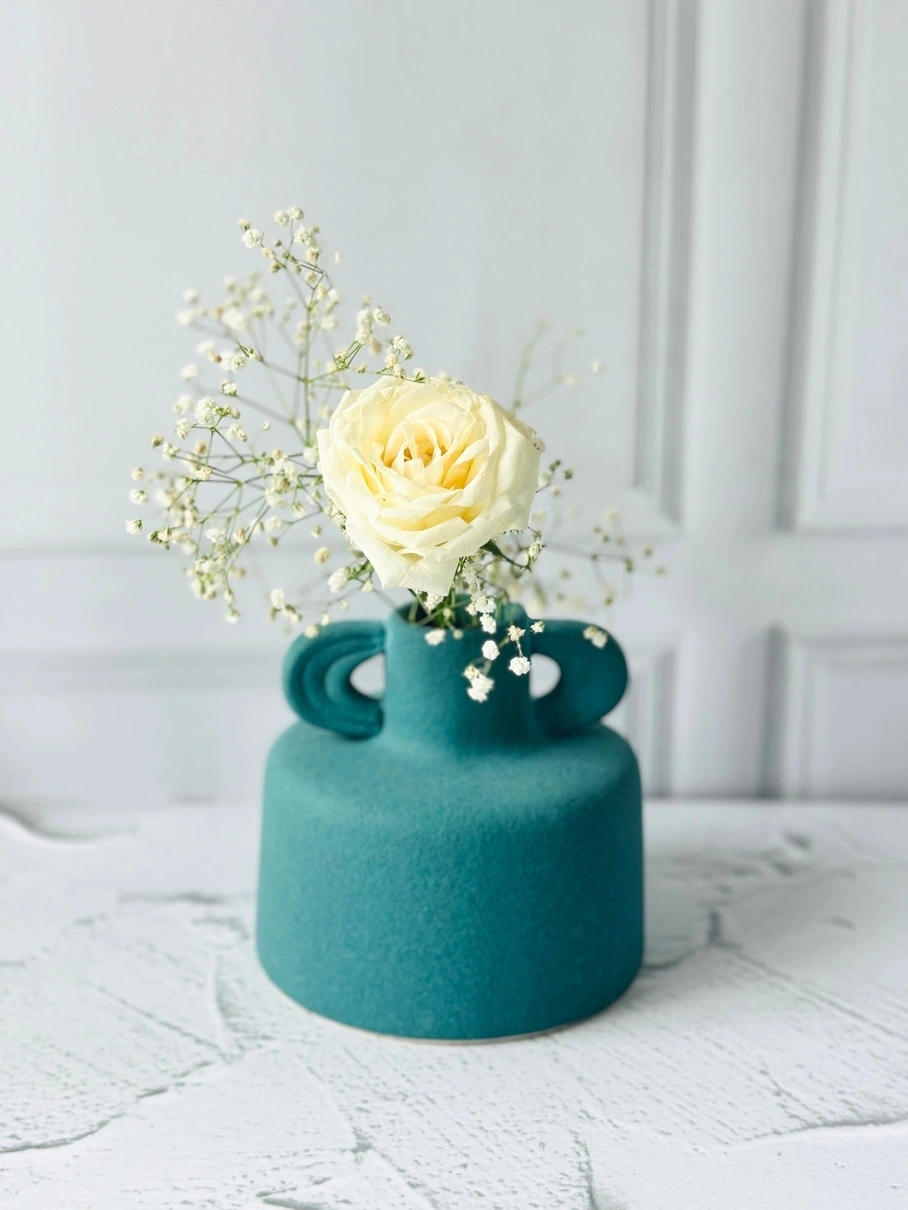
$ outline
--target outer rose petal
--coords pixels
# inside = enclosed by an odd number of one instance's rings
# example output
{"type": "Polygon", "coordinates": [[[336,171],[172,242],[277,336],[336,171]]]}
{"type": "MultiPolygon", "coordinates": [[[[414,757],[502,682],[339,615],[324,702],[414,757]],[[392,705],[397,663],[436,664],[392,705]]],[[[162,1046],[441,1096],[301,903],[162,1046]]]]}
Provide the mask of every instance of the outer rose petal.
{"type": "Polygon", "coordinates": [[[348,521],[346,531],[352,541],[368,557],[385,588],[398,587],[423,592],[431,592],[445,595],[449,590],[457,569],[458,557],[446,561],[434,562],[424,559],[411,561],[380,540],[359,530],[348,521]]]}

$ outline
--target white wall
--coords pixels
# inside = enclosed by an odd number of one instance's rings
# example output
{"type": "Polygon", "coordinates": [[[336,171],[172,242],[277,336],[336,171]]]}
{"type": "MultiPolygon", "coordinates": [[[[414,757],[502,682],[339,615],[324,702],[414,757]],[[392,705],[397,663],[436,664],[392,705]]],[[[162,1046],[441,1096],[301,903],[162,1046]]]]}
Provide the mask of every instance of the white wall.
{"type": "Polygon", "coordinates": [[[412,340],[422,365],[449,368],[483,389],[506,394],[521,336],[541,312],[561,327],[584,323],[583,356],[605,361],[606,373],[534,420],[574,465],[589,509],[618,499],[641,530],[658,533],[669,579],[639,581],[612,621],[634,657],[635,692],[622,715],[659,793],[903,796],[908,785],[908,502],[904,475],[908,422],[904,392],[908,155],[896,115],[904,111],[908,13],[896,0],[711,0],[468,2],[446,9],[409,0],[247,4],[199,0],[120,7],[105,0],[19,0],[5,10],[0,83],[11,122],[3,153],[4,386],[0,406],[0,795],[256,794],[263,750],[286,716],[274,676],[286,638],[254,620],[232,629],[189,596],[175,562],[123,534],[129,466],[147,459],[146,438],[166,422],[188,338],[171,320],[183,285],[213,288],[225,273],[248,265],[234,223],[299,201],[346,254],[348,294],[370,288],[412,340]]]}

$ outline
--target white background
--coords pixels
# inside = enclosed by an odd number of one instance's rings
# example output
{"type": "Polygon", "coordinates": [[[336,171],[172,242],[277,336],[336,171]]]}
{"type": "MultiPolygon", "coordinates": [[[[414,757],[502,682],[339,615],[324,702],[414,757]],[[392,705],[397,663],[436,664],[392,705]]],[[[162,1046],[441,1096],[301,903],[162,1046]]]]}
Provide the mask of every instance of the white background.
{"type": "Polygon", "coordinates": [[[896,0],[631,0],[551,4],[467,0],[450,9],[406,0],[247,4],[201,0],[122,6],[106,0],[20,0],[4,9],[0,77],[3,94],[3,382],[0,411],[0,796],[253,796],[266,746],[287,717],[275,678],[286,636],[252,620],[235,629],[190,597],[176,560],[124,535],[130,467],[149,459],[148,436],[165,425],[194,341],[172,321],[184,285],[214,290],[223,275],[250,265],[234,222],[300,203],[347,258],[341,286],[351,298],[369,288],[415,345],[421,365],[452,370],[478,388],[506,396],[521,338],[541,313],[560,328],[583,324],[582,359],[601,358],[605,374],[532,416],[553,449],[573,463],[588,512],[620,503],[641,533],[657,534],[667,580],[640,579],[610,621],[631,654],[636,684],[621,717],[640,751],[651,790],[664,794],[902,797],[908,784],[908,405],[908,162],[902,118],[908,107],[908,6],[896,0]]]}

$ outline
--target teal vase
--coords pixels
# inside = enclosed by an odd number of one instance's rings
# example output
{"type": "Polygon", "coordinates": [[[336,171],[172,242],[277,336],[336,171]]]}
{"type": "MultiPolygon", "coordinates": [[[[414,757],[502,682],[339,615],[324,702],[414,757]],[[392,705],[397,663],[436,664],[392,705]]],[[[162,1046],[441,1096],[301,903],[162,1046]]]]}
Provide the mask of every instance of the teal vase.
{"type": "MultiPolygon", "coordinates": [[[[468,699],[463,668],[480,655],[485,633],[475,628],[433,647],[401,611],[382,621],[340,622],[292,644],[285,662],[283,687],[300,718],[273,745],[266,772],[257,923],[258,954],[268,975],[286,994],[313,1011],[351,1025],[392,1035],[449,1040],[486,1039],[545,1031],[597,1013],[623,993],[640,967],[643,941],[643,869],[640,779],[630,745],[600,721],[621,699],[627,684],[627,662],[614,638],[598,649],[582,636],[582,622],[548,621],[542,634],[526,633],[522,648],[551,657],[560,667],[560,681],[546,696],[531,699],[527,676],[515,676],[505,667],[514,649],[508,646],[490,671],[496,686],[484,704],[468,699]],[[356,665],[382,651],[386,656],[386,687],[381,701],[361,694],[349,682],[356,665]]],[[[508,620],[527,622],[518,610],[508,620]]]]}

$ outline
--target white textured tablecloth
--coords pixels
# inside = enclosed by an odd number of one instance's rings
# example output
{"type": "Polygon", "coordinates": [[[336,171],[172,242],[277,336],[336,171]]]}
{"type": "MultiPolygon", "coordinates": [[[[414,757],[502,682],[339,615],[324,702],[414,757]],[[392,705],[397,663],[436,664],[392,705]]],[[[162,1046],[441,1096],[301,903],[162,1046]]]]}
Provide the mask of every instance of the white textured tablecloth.
{"type": "Polygon", "coordinates": [[[560,1032],[523,1041],[469,1046],[403,1042],[341,1027],[298,1008],[273,988],[257,966],[252,943],[258,814],[252,807],[180,806],[135,812],[80,808],[10,809],[0,814],[0,1203],[4,1210],[170,1210],[181,1206],[239,1210],[418,1210],[487,1207],[491,1210],[734,1210],[738,1207],[871,1210],[908,1206],[908,808],[673,803],[647,808],[648,952],[645,968],[628,994],[605,1014],[560,1032]]]}

